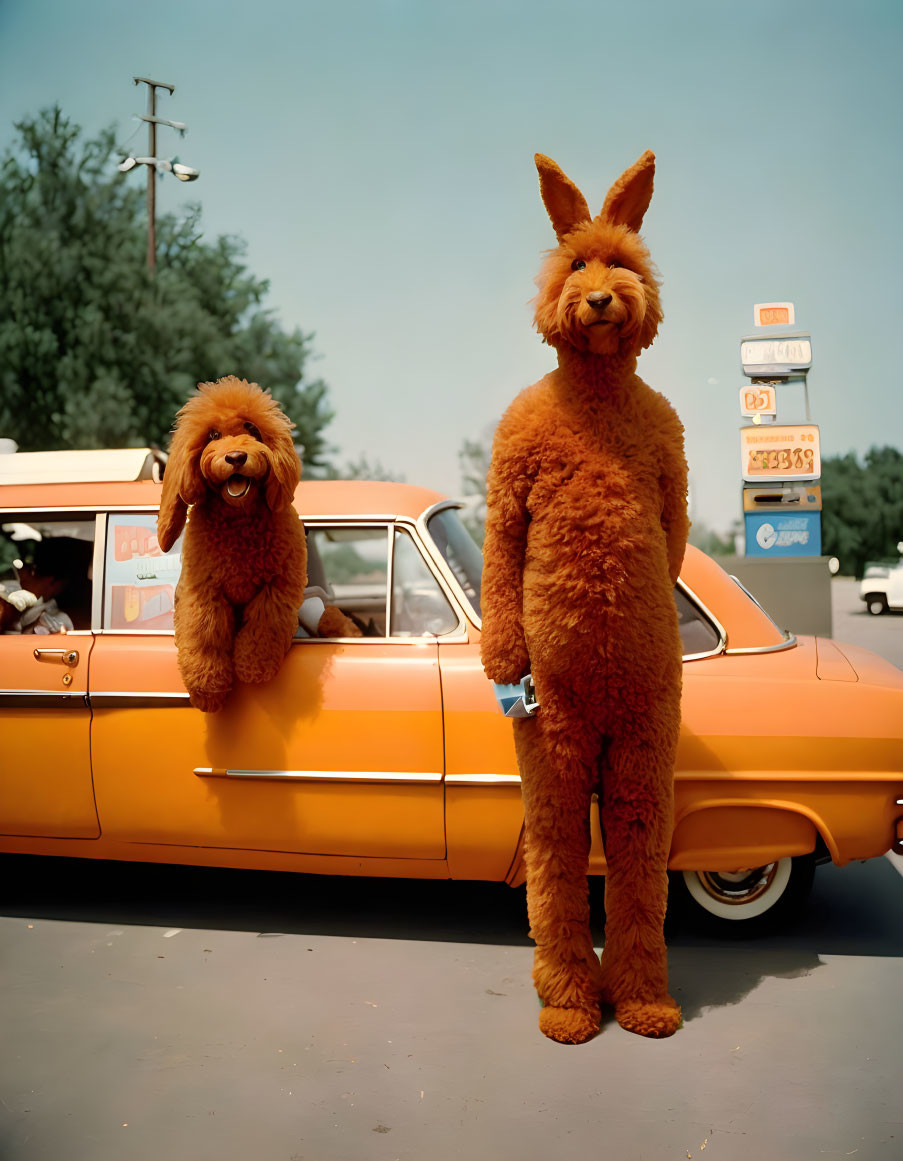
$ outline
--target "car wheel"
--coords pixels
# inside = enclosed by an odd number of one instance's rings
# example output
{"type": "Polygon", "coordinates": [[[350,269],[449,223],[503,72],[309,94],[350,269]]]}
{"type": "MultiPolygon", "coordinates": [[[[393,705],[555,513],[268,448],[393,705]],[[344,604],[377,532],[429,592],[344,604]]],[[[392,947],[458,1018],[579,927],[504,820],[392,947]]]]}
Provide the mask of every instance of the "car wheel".
{"type": "Polygon", "coordinates": [[[881,615],[887,611],[887,600],[885,594],[868,594],[866,597],[866,606],[869,613],[873,615],[881,615]]]}
{"type": "Polygon", "coordinates": [[[805,900],[812,885],[816,860],[813,854],[791,858],[786,857],[759,867],[732,872],[722,871],[685,871],[674,876],[686,910],[696,922],[713,932],[734,937],[742,937],[760,934],[790,917],[805,900]]]}

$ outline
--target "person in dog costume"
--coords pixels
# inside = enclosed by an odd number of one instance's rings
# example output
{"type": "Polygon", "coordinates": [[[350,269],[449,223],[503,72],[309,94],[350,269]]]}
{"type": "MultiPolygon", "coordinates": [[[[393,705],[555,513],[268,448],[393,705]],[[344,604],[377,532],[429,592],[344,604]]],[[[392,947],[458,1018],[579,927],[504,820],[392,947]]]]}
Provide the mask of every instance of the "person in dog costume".
{"type": "Polygon", "coordinates": [[[537,714],[513,722],[524,804],[528,912],[535,949],[533,980],[543,1004],[538,1025],[546,1036],[565,1043],[583,1043],[600,1029],[600,1002],[612,1004],[621,1027],[646,1036],[665,1037],[680,1027],[680,1009],[669,994],[663,926],[667,897],[667,862],[673,826],[673,770],[680,723],[681,647],[673,590],[682,563],[689,526],[686,507],[687,477],[682,425],[668,401],[635,375],[637,355],[652,343],[662,318],[656,272],[638,232],[652,196],[655,156],[648,151],[612,185],[599,215],[592,219],[583,195],[551,159],[536,154],[542,197],[558,238],[539,275],[534,321],[541,335],[557,352],[559,367],[515,398],[497,428],[490,467],[482,592],[482,661],[491,681],[511,684],[531,670],[539,707],[537,714]],[[591,797],[598,793],[607,866],[605,947],[600,964],[590,935],[587,878],[591,797]]]}

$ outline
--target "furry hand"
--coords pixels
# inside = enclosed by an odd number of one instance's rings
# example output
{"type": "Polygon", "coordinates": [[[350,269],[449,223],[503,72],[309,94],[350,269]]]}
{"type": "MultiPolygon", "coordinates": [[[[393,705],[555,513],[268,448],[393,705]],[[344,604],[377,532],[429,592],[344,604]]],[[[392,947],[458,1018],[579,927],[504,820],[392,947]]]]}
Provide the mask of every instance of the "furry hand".
{"type": "Polygon", "coordinates": [[[523,635],[519,632],[507,634],[504,642],[497,644],[490,641],[484,631],[481,643],[481,659],[486,676],[492,681],[498,684],[506,684],[517,683],[530,669],[530,661],[523,635]]]}

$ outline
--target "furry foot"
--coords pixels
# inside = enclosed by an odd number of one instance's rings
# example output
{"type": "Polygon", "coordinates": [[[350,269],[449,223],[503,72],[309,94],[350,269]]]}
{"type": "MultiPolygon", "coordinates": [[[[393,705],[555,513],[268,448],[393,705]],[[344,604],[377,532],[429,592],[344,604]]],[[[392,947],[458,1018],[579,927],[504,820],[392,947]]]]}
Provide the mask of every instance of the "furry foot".
{"type": "Polygon", "coordinates": [[[615,1017],[619,1025],[628,1031],[651,1038],[663,1038],[673,1035],[682,1024],[681,1010],[669,995],[660,1000],[651,1002],[636,1000],[623,1001],[615,1005],[615,1017]]]}
{"type": "Polygon", "coordinates": [[[190,704],[204,713],[215,713],[221,709],[230,691],[213,691],[196,689],[190,691],[190,704]]]}
{"type": "Polygon", "coordinates": [[[592,1011],[580,1008],[567,1008],[547,1006],[540,1011],[539,1022],[540,1031],[547,1037],[560,1043],[577,1044],[585,1042],[596,1035],[600,1028],[600,1014],[598,1008],[592,1011]]]}

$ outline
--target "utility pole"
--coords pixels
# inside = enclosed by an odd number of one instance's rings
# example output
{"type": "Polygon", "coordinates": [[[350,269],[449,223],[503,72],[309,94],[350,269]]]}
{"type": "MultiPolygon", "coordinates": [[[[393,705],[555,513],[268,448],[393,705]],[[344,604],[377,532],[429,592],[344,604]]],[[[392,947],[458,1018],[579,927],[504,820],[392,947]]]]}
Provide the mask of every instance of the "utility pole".
{"type": "MultiPolygon", "coordinates": [[[[150,164],[147,168],[147,198],[148,232],[147,266],[151,274],[155,273],[156,263],[155,216],[155,196],[156,168],[150,164]]],[[[132,79],[136,85],[143,83],[148,86],[147,118],[149,133],[149,145],[148,156],[156,159],[156,89],[161,88],[168,90],[171,96],[174,92],[174,86],[142,77],[136,77],[132,79]]]]}
{"type": "Polygon", "coordinates": [[[156,126],[160,124],[170,127],[183,136],[187,127],[184,123],[167,120],[156,116],[156,89],[163,88],[174,94],[174,86],[142,77],[133,77],[134,84],[145,83],[148,87],[148,113],[138,117],[149,124],[149,156],[140,158],[129,156],[118,166],[119,172],[126,173],[142,163],[148,167],[147,191],[148,237],[147,266],[151,276],[156,270],[155,219],[155,173],[170,173],[182,182],[190,182],[199,178],[199,171],[180,162],[176,156],[171,159],[161,159],[156,157],[156,126]]]}

